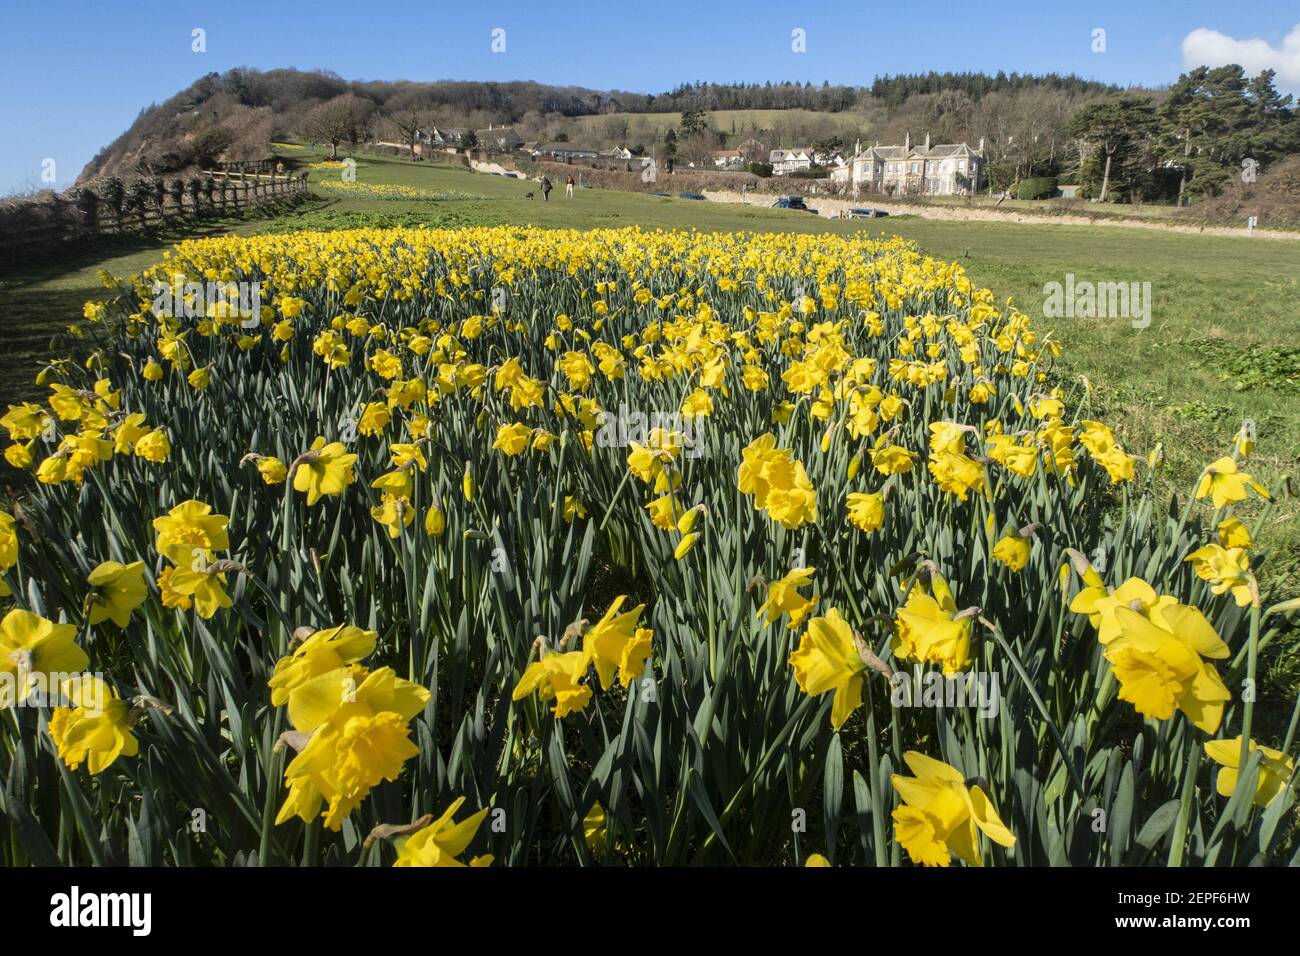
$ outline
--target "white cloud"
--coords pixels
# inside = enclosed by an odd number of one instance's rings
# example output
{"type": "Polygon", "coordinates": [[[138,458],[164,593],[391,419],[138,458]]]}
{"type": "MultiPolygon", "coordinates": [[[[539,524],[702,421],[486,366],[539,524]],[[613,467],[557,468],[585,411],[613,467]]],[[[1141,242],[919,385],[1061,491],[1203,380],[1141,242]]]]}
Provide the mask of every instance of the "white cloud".
{"type": "Polygon", "coordinates": [[[1184,67],[1204,65],[1214,67],[1233,63],[1240,64],[1248,75],[1254,75],[1265,69],[1274,69],[1277,74],[1275,82],[1280,89],[1300,92],[1300,23],[1283,40],[1280,47],[1274,47],[1262,38],[1237,39],[1207,28],[1196,28],[1183,39],[1182,48],[1184,67]]]}

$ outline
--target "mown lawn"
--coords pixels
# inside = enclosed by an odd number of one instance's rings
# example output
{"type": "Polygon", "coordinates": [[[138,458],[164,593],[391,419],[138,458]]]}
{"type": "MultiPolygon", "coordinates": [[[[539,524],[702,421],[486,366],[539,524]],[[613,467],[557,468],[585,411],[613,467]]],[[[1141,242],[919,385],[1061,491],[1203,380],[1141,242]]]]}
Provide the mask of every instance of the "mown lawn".
{"type": "MultiPolygon", "coordinates": [[[[1225,452],[1245,419],[1253,420],[1260,439],[1252,469],[1270,486],[1295,471],[1300,455],[1300,353],[1293,348],[1300,335],[1300,242],[1204,236],[1106,227],[928,220],[909,216],[880,221],[835,221],[796,212],[579,188],[572,200],[564,200],[562,182],[544,203],[535,184],[449,166],[358,154],[357,183],[395,184],[450,197],[433,200],[389,200],[322,193],[321,200],[274,219],[210,225],[204,230],[247,232],[425,223],[437,226],[512,224],[584,229],[629,226],[735,231],[864,232],[913,238],[929,255],[960,261],[975,281],[1010,299],[1064,344],[1060,380],[1116,428],[1127,449],[1144,453],[1162,441],[1169,461],[1161,482],[1166,489],[1188,489],[1205,463],[1225,452]],[[1139,329],[1126,319],[1044,319],[1044,284],[1065,281],[1069,272],[1078,280],[1150,282],[1153,302],[1150,327],[1139,329]]],[[[36,394],[32,378],[51,349],[51,338],[80,318],[82,302],[98,294],[98,269],[126,275],[156,260],[173,236],[126,240],[0,276],[0,323],[6,347],[0,358],[0,405],[36,394]]],[[[1297,530],[1295,497],[1281,497],[1260,540],[1274,552],[1270,578],[1300,581],[1300,535],[1297,530]]],[[[324,158],[319,152],[294,151],[285,160],[301,165],[324,158]]],[[[340,176],[336,170],[313,170],[312,181],[340,176]]]]}

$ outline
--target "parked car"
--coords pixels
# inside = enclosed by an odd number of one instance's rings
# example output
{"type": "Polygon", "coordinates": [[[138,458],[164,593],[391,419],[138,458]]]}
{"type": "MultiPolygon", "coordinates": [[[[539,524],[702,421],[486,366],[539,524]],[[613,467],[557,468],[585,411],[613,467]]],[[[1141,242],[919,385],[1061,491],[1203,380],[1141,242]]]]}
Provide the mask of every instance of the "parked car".
{"type": "Polygon", "coordinates": [[[667,198],[671,198],[670,194],[666,192],[651,192],[647,195],[662,197],[667,198]]]}
{"type": "Polygon", "coordinates": [[[848,218],[864,218],[871,219],[887,217],[889,213],[883,210],[867,208],[850,208],[845,216],[848,218]]]}
{"type": "Polygon", "coordinates": [[[703,194],[683,192],[679,194],[680,198],[692,200],[705,200],[706,198],[703,194]]]}
{"type": "Polygon", "coordinates": [[[772,203],[772,208],[792,209],[816,214],[817,210],[806,206],[802,197],[797,195],[792,195],[788,196],[780,196],[772,203]]]}

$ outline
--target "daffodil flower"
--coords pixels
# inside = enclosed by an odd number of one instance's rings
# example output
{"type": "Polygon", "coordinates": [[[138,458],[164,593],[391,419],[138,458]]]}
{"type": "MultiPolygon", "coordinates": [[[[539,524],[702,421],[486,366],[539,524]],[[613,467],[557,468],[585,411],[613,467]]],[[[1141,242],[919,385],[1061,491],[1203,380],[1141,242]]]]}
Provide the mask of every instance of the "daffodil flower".
{"type": "Polygon", "coordinates": [[[794,670],[796,682],[802,691],[813,697],[830,692],[834,694],[831,717],[832,726],[838,731],[862,702],[863,672],[867,666],[859,654],[851,627],[836,608],[830,608],[825,616],[811,618],[798,646],[788,659],[794,670]]]}
{"type": "Polygon", "coordinates": [[[929,866],[949,866],[952,853],[970,866],[983,866],[977,836],[982,833],[997,845],[1007,848],[1014,846],[1015,837],[1001,820],[988,797],[979,785],[968,786],[961,773],[948,764],[914,751],[907,751],[902,757],[914,776],[891,775],[891,783],[904,802],[892,812],[895,837],[913,862],[929,866]]]}

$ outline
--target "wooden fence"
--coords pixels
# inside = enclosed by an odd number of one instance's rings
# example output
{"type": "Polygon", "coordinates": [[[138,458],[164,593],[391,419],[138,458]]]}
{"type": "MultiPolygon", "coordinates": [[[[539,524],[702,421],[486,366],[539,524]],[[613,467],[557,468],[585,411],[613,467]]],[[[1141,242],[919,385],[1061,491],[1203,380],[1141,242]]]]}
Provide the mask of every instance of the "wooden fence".
{"type": "Polygon", "coordinates": [[[44,255],[68,244],[99,236],[128,234],[154,228],[172,221],[220,216],[244,209],[299,202],[308,192],[305,174],[285,175],[215,171],[187,179],[104,179],[60,193],[47,193],[34,197],[0,202],[0,261],[12,261],[44,255]]]}

